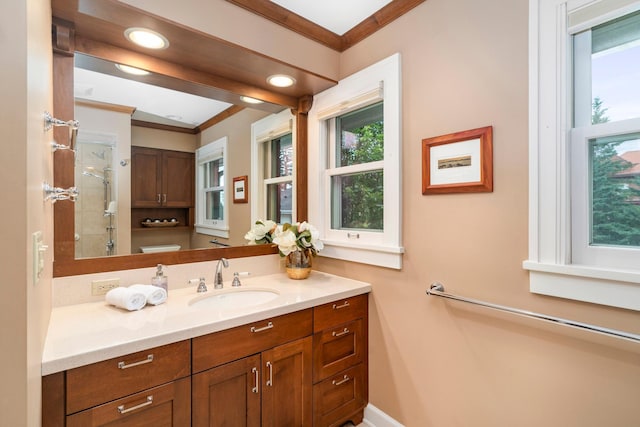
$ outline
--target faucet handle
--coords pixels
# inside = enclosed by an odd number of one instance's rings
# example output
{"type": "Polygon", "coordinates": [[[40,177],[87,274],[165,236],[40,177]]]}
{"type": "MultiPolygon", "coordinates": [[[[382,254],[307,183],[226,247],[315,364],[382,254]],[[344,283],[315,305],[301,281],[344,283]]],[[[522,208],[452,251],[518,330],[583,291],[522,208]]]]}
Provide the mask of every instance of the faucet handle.
{"type": "Polygon", "coordinates": [[[199,280],[198,288],[197,289],[197,293],[200,293],[207,292],[207,289],[208,290],[206,285],[205,280],[202,276],[199,280]]]}
{"type": "Polygon", "coordinates": [[[239,276],[246,276],[251,274],[248,272],[233,272],[234,276],[231,287],[237,287],[241,286],[241,282],[240,281],[239,276]]]}

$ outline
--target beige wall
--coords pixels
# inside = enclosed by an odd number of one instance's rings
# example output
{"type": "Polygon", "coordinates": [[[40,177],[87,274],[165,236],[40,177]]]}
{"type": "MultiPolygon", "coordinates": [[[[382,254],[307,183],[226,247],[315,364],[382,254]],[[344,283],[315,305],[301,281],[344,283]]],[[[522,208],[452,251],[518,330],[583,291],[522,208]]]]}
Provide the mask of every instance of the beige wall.
{"type": "MultiPolygon", "coordinates": [[[[216,125],[201,132],[199,145],[203,146],[224,137],[228,137],[228,151],[227,164],[225,168],[226,177],[231,185],[233,177],[248,175],[248,184],[250,188],[252,179],[251,172],[251,124],[256,121],[268,115],[268,113],[253,109],[245,109],[216,125]]],[[[243,237],[250,228],[251,218],[250,204],[252,196],[249,192],[249,203],[237,204],[232,202],[230,195],[228,199],[229,207],[229,223],[230,235],[229,239],[216,237],[221,242],[235,246],[247,244],[243,237]]],[[[213,247],[209,242],[215,237],[194,232],[192,239],[192,247],[213,247]]]]}
{"type": "Polygon", "coordinates": [[[640,351],[631,344],[536,321],[495,314],[489,310],[426,296],[425,290],[438,279],[451,293],[639,333],[638,313],[530,294],[527,273],[520,265],[527,257],[528,175],[528,122],[527,1],[428,0],[405,16],[344,53],[341,58],[341,78],[397,51],[402,52],[403,102],[403,235],[406,252],[402,272],[319,258],[317,265],[321,270],[369,281],[373,286],[370,313],[370,402],[407,426],[629,426],[638,424],[637,406],[640,389],[640,351]],[[421,139],[488,125],[494,126],[494,193],[426,196],[421,195],[421,139]]]}
{"type": "Polygon", "coordinates": [[[189,152],[195,152],[197,141],[197,136],[189,133],[175,132],[136,126],[131,126],[131,145],[143,147],[178,151],[189,152]]]}
{"type": "Polygon", "coordinates": [[[45,271],[37,283],[32,278],[32,260],[31,234],[42,230],[45,244],[52,248],[52,204],[43,200],[42,185],[44,181],[52,182],[51,132],[43,132],[43,114],[45,110],[51,111],[51,88],[50,7],[48,1],[34,0],[12,4],[11,11],[0,15],[0,42],[2,78],[0,84],[3,101],[0,105],[0,125],[3,137],[0,165],[1,199],[6,212],[5,221],[0,222],[0,233],[3,243],[0,248],[0,257],[3,274],[0,307],[0,374],[3,379],[0,388],[0,424],[10,426],[37,426],[40,420],[40,362],[51,306],[52,250],[46,252],[45,271]]]}

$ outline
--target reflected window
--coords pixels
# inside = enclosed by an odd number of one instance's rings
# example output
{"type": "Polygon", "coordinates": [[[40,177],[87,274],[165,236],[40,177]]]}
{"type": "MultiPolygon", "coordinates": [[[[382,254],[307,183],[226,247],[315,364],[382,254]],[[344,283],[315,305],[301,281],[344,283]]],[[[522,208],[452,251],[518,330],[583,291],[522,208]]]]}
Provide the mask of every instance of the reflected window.
{"type": "Polygon", "coordinates": [[[256,196],[251,198],[252,221],[263,219],[268,219],[280,224],[297,222],[295,208],[296,204],[295,197],[295,119],[288,109],[276,114],[270,115],[252,124],[252,173],[258,178],[252,181],[252,193],[256,196]]]}
{"type": "Polygon", "coordinates": [[[293,153],[292,136],[290,133],[277,138],[264,142],[264,183],[267,218],[272,220],[280,224],[292,222],[292,193],[293,185],[292,181],[293,177],[293,153]]]}
{"type": "Polygon", "coordinates": [[[196,232],[226,238],[229,234],[228,225],[228,209],[226,201],[226,186],[225,171],[227,144],[226,137],[203,146],[196,151],[197,174],[196,179],[197,192],[196,203],[196,232]]]}

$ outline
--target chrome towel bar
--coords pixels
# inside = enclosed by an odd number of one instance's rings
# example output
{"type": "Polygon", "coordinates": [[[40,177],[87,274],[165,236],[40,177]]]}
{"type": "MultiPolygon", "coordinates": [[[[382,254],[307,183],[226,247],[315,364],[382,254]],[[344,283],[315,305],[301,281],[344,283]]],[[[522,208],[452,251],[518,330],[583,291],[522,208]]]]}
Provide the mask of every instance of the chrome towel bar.
{"type": "Polygon", "coordinates": [[[458,296],[445,292],[444,286],[438,282],[434,282],[426,292],[427,295],[436,296],[481,306],[497,310],[537,319],[593,332],[605,335],[624,339],[636,343],[640,343],[640,335],[593,325],[557,317],[520,309],[505,306],[474,299],[458,296]]]}

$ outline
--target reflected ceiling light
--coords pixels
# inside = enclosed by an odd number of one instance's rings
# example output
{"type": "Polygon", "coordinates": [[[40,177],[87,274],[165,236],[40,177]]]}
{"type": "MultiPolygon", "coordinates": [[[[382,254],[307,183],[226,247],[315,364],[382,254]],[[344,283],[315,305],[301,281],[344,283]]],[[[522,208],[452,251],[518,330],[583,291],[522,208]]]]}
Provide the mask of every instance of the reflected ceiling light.
{"type": "Polygon", "coordinates": [[[293,85],[296,81],[293,77],[287,75],[281,74],[277,74],[271,76],[267,78],[267,82],[272,85],[278,87],[289,87],[293,85]]]}
{"type": "Polygon", "coordinates": [[[125,30],[124,34],[127,39],[136,44],[143,47],[153,49],[166,49],[169,45],[169,41],[162,35],[152,30],[143,28],[133,27],[125,30]]]}
{"type": "Polygon", "coordinates": [[[142,69],[122,64],[115,64],[116,68],[117,68],[123,72],[134,75],[142,76],[151,74],[147,71],[142,69]]]}
{"type": "Polygon", "coordinates": [[[253,98],[246,96],[241,96],[240,99],[244,102],[251,104],[259,104],[263,103],[263,101],[253,98]]]}

